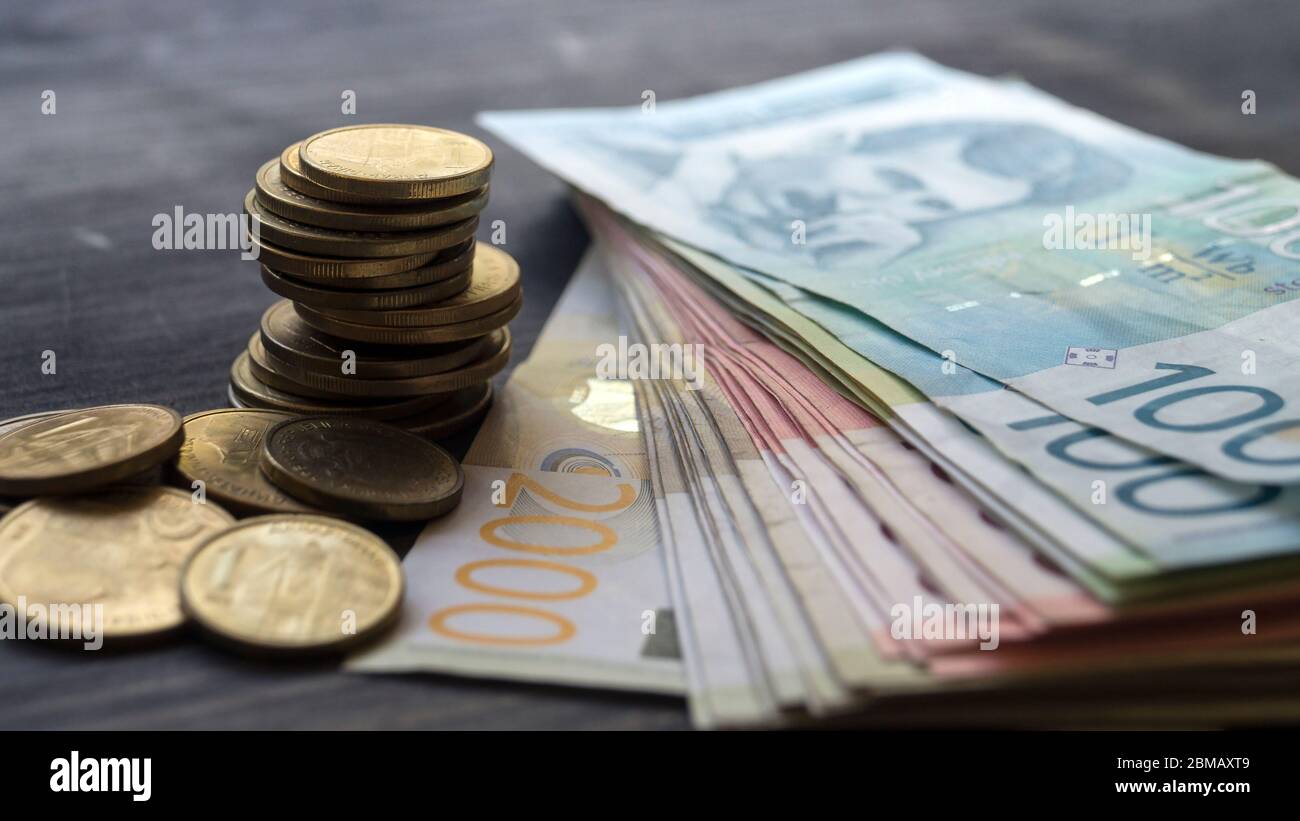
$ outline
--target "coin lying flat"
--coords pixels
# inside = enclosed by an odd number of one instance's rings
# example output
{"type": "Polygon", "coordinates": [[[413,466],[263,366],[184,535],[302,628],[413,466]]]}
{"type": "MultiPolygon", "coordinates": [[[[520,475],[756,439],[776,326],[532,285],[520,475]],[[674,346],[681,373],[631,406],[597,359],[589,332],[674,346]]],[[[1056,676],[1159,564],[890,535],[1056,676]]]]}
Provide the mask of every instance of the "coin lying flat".
{"type": "Polygon", "coordinates": [[[502,309],[516,300],[521,292],[519,265],[509,255],[492,246],[483,246],[476,254],[468,287],[454,296],[432,305],[389,310],[357,310],[307,304],[332,318],[367,325],[394,327],[424,327],[463,322],[486,316],[502,309]]]}
{"type": "MultiPolygon", "coordinates": [[[[47,411],[29,414],[0,421],[0,437],[9,432],[47,418],[61,414],[67,411],[47,411]]],[[[7,513],[23,501],[22,497],[0,497],[0,515],[7,513]]]]}
{"type": "Polygon", "coordinates": [[[426,327],[390,327],[365,324],[339,319],[302,304],[294,303],[294,310],[307,324],[331,335],[363,342],[391,345],[424,345],[465,340],[485,335],[504,326],[517,315],[522,306],[522,294],[506,307],[494,313],[473,320],[426,327]]]}
{"type": "Polygon", "coordinates": [[[460,245],[454,246],[436,254],[430,261],[415,268],[388,274],[357,276],[329,276],[321,277],[276,269],[274,265],[267,266],[280,273],[287,273],[310,285],[343,288],[351,291],[374,290],[389,291],[435,283],[469,269],[476,254],[476,242],[471,239],[460,245]]]}
{"type": "Polygon", "coordinates": [[[428,253],[395,257],[353,259],[305,254],[268,242],[265,238],[254,236],[250,239],[257,252],[257,259],[277,271],[324,281],[358,280],[366,278],[395,275],[424,267],[435,259],[435,253],[428,253]]]}
{"type": "Polygon", "coordinates": [[[392,290],[352,290],[316,285],[281,274],[263,265],[261,269],[262,282],[273,292],[282,297],[323,308],[382,310],[415,306],[449,299],[465,291],[471,280],[470,269],[465,269],[446,278],[424,285],[392,290]]]}
{"type": "Polygon", "coordinates": [[[279,157],[281,179],[290,188],[310,197],[338,203],[368,205],[382,204],[389,201],[382,197],[369,197],[336,190],[316,183],[302,174],[299,161],[300,141],[285,148],[279,157]]]}
{"type": "Polygon", "coordinates": [[[272,515],[248,519],[207,540],[193,554],[182,570],[179,591],[185,611],[202,627],[216,637],[248,650],[267,652],[334,652],[372,639],[399,616],[404,584],[399,558],[383,540],[363,528],[331,518],[311,515],[272,515]]]}
{"type": "Polygon", "coordinates": [[[304,323],[288,301],[283,300],[274,304],[263,314],[260,325],[261,340],[267,353],[277,359],[315,373],[341,375],[345,350],[355,355],[355,376],[368,379],[397,379],[440,373],[456,369],[478,360],[490,349],[495,351],[501,344],[507,330],[501,329],[469,341],[426,346],[388,346],[367,344],[340,339],[321,332],[304,323]]]}
{"type": "Polygon", "coordinates": [[[342,396],[298,382],[275,370],[268,361],[265,351],[261,344],[259,334],[254,334],[250,339],[246,351],[248,369],[254,379],[274,390],[299,397],[308,402],[318,402],[329,403],[339,401],[347,401],[347,397],[342,396]]]}
{"type": "Polygon", "coordinates": [[[459,196],[415,207],[389,207],[340,203],[308,196],[285,184],[281,177],[280,160],[276,158],[264,164],[256,175],[257,199],[265,209],[290,221],[327,228],[355,231],[411,231],[452,224],[476,215],[486,206],[489,194],[488,187],[459,196]]]}
{"type": "Polygon", "coordinates": [[[236,513],[309,513],[315,510],[282,492],[261,473],[259,466],[262,443],[266,430],[275,424],[294,417],[282,412],[254,409],[219,409],[186,416],[184,423],[185,440],[173,464],[175,472],[188,483],[203,481],[206,495],[236,513]]]}
{"type": "Polygon", "coordinates": [[[70,410],[58,410],[54,411],[47,411],[37,412],[7,419],[0,422],[0,437],[13,430],[26,426],[35,422],[65,413],[70,412],[70,410]]]}
{"type": "Polygon", "coordinates": [[[250,338],[246,351],[248,369],[254,379],[274,390],[299,397],[308,402],[317,402],[327,405],[340,402],[368,404],[374,402],[393,401],[405,396],[418,400],[442,401],[450,391],[434,391],[424,390],[393,395],[361,394],[354,390],[343,392],[330,390],[320,386],[322,381],[309,377],[299,381],[296,377],[303,373],[300,369],[269,357],[262,344],[259,333],[254,333],[250,338]]]}
{"type": "MultiPolygon", "coordinates": [[[[85,496],[38,499],[26,502],[0,521],[0,599],[14,606],[21,596],[28,604],[102,605],[102,630],[105,638],[138,637],[172,630],[184,622],[177,589],[182,565],[199,543],[233,525],[234,519],[214,503],[196,504],[189,493],[174,488],[121,486],[85,496]]],[[[71,614],[56,608],[48,609],[52,619],[71,614]]]]}
{"type": "Polygon", "coordinates": [[[463,487],[463,474],[459,463],[443,449],[392,425],[351,417],[309,417],[279,423],[265,435],[261,467],[273,482],[298,498],[318,506],[373,520],[422,520],[442,515],[458,505],[463,487]]]}
{"type": "Polygon", "coordinates": [[[480,188],[488,183],[493,163],[493,153],[483,142],[463,134],[427,126],[394,124],[365,124],[340,127],[322,132],[304,140],[299,149],[300,170],[304,176],[322,186],[343,192],[400,199],[425,199],[455,196],[480,188]]]}
{"type": "Polygon", "coordinates": [[[432,229],[389,233],[327,229],[287,220],[265,209],[258,199],[256,189],[249,189],[244,202],[244,209],[253,222],[262,240],[303,253],[350,258],[387,258],[432,253],[464,242],[474,236],[479,220],[476,215],[453,224],[432,229]]]}
{"type": "Polygon", "coordinates": [[[429,439],[440,439],[454,435],[478,422],[485,414],[492,402],[493,390],[490,383],[484,383],[457,392],[444,403],[432,409],[410,417],[394,420],[390,423],[429,439]]]}
{"type": "Polygon", "coordinates": [[[125,479],[162,463],[175,454],[182,442],[181,418],[174,410],[158,405],[126,404],[90,408],[59,414],[0,434],[0,495],[43,495],[78,492],[125,479]]]}
{"type": "Polygon", "coordinates": [[[497,347],[486,349],[481,358],[460,368],[436,374],[394,379],[364,378],[358,375],[324,374],[301,368],[277,358],[265,350],[259,334],[254,334],[249,344],[250,367],[257,378],[274,386],[277,380],[265,378],[263,369],[292,384],[325,396],[385,397],[418,396],[429,394],[446,394],[487,381],[507,365],[511,351],[511,339],[507,328],[502,330],[497,347]]]}
{"type": "Polygon", "coordinates": [[[437,405],[446,398],[440,394],[399,399],[332,401],[307,397],[276,389],[261,382],[254,377],[250,368],[248,351],[244,351],[233,361],[230,373],[230,394],[239,406],[273,410],[302,415],[354,415],[376,419],[399,418],[421,412],[437,405]]]}

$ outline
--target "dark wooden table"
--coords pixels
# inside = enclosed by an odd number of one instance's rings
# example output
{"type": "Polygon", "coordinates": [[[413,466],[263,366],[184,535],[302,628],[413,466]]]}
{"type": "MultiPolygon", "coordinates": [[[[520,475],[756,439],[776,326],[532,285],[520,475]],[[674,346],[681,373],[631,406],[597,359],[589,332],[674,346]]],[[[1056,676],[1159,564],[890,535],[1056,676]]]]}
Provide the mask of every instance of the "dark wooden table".
{"type": "MultiPolygon", "coordinates": [[[[185,413],[225,405],[226,371],[273,297],[260,283],[255,266],[226,251],[154,251],[151,218],[181,205],[189,213],[237,213],[256,168],[288,143],[318,130],[355,121],[422,122],[478,133],[472,115],[482,109],[637,104],[646,88],[664,100],[770,78],[889,48],[913,48],[950,65],[986,74],[1014,73],[1068,100],[1139,128],[1209,151],[1268,160],[1300,173],[1300,55],[1295,1],[1179,0],[1059,2],[941,0],[889,3],[700,0],[519,2],[272,3],[60,2],[5,3],[0,19],[0,418],[45,409],[134,401],[165,403],[185,413]],[[1247,117],[1239,110],[1243,89],[1256,91],[1259,113],[1247,117]],[[356,118],[340,113],[343,91],[356,92],[356,118]],[[44,350],[57,352],[57,375],[40,373],[44,350]],[[56,114],[41,114],[42,92],[55,91],[56,114]]],[[[331,665],[268,665],[234,658],[191,637],[126,653],[75,654],[20,641],[0,642],[0,728],[683,728],[689,724],[678,700],[432,676],[362,676],[338,673],[331,665]]],[[[559,184],[508,148],[494,143],[498,159],[487,221],[506,220],[509,250],[524,267],[528,303],[512,327],[522,361],[588,241],[559,184]]]]}

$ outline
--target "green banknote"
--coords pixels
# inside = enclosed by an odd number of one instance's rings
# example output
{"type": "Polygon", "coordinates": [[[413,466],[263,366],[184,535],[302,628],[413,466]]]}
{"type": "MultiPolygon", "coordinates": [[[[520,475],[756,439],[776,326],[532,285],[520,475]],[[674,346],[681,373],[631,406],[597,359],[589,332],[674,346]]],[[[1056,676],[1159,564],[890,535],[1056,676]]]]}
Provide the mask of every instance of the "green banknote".
{"type": "Polygon", "coordinates": [[[1269,486],[1300,482],[1299,350],[1293,340],[1300,309],[1300,185],[1265,163],[1211,157],[1135,131],[1020,84],[974,78],[910,55],[889,54],[777,81],[651,109],[485,113],[482,122],[553,171],[637,222],[750,269],[867,315],[945,359],[1022,392],[1056,413],[1235,482],[1269,486]]]}

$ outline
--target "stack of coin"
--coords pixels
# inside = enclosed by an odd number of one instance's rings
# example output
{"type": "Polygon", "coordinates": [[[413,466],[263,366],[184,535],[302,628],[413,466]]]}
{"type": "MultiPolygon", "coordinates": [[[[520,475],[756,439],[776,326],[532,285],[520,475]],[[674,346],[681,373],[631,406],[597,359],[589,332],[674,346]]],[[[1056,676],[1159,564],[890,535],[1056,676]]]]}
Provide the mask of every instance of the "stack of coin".
{"type": "Polygon", "coordinates": [[[290,146],[260,169],[244,204],[251,222],[264,284],[283,298],[262,316],[261,327],[230,368],[230,397],[233,405],[299,414],[363,417],[382,420],[431,439],[446,437],[478,421],[491,402],[490,378],[506,366],[512,345],[507,325],[523,303],[518,264],[495,246],[476,247],[477,216],[487,203],[493,156],[488,146],[463,134],[425,126],[371,124],[331,129],[290,146]]]}

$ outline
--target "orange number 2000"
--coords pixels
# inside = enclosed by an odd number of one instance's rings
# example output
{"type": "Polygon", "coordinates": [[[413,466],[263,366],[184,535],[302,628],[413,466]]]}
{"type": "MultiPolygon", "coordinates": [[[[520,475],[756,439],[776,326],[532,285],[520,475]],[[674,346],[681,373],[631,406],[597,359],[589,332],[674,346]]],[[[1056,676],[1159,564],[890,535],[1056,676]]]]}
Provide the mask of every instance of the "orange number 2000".
{"type": "MultiPolygon", "coordinates": [[[[459,641],[496,646],[536,646],[560,644],[576,635],[576,626],[563,616],[543,608],[495,602],[486,602],[442,608],[430,617],[428,625],[436,633],[459,641]],[[449,622],[458,615],[491,613],[524,617],[547,624],[553,630],[541,635],[504,635],[460,630],[449,622]]],[[[573,600],[589,594],[597,587],[597,578],[587,570],[551,560],[512,558],[482,560],[463,564],[456,572],[456,581],[464,588],[490,596],[538,601],[573,600]],[[523,590],[487,584],[475,578],[476,571],[501,567],[528,568],[561,574],[577,581],[577,587],[560,592],[523,590]]],[[[547,514],[501,516],[486,523],[479,530],[480,538],[487,544],[504,549],[556,557],[591,555],[610,549],[618,542],[617,532],[605,524],[575,516],[547,514]],[[576,528],[590,532],[596,539],[590,544],[575,546],[559,546],[519,541],[500,536],[498,529],[505,526],[534,524],[576,528]]],[[[583,513],[614,512],[628,507],[636,500],[637,490],[627,482],[616,485],[620,496],[611,503],[594,504],[577,501],[550,490],[524,474],[515,472],[507,480],[503,506],[511,505],[522,488],[560,507],[583,513]]]]}

